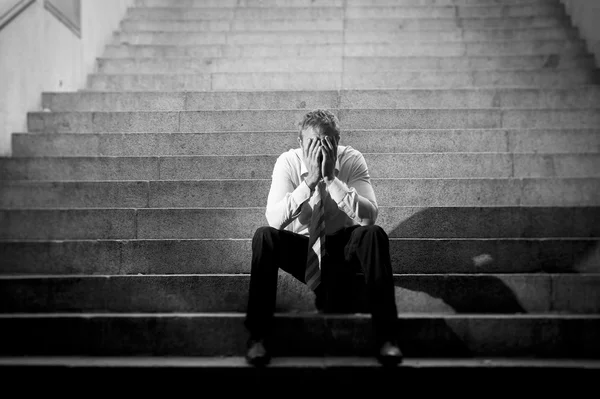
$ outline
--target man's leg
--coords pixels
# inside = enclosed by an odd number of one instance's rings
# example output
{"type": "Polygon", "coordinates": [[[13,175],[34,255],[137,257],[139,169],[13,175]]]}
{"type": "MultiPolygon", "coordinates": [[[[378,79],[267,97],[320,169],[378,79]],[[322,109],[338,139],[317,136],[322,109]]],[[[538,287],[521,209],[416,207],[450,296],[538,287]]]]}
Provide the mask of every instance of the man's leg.
{"type": "Polygon", "coordinates": [[[290,232],[269,227],[260,227],[255,233],[252,243],[252,254],[251,273],[248,303],[245,325],[250,332],[251,340],[262,340],[271,331],[276,301],[278,271],[279,267],[304,283],[304,277],[308,247],[308,237],[290,232]]]}
{"type": "Polygon", "coordinates": [[[352,231],[350,239],[345,248],[345,257],[347,261],[358,261],[365,277],[373,323],[377,342],[381,349],[380,356],[385,357],[391,357],[393,361],[400,361],[402,356],[399,350],[397,355],[391,354],[396,350],[389,350],[389,346],[396,346],[396,332],[397,312],[392,269],[389,248],[389,238],[383,229],[376,225],[358,227],[352,231]],[[387,344],[388,348],[384,348],[387,344]]]}

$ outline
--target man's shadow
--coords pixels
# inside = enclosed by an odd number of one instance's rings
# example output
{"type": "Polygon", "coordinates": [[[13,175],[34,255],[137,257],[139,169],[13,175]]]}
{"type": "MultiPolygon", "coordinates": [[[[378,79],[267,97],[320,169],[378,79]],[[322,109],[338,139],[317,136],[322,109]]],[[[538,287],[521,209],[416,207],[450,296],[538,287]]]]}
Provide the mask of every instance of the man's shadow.
{"type": "MultiPolygon", "coordinates": [[[[527,290],[545,289],[526,279],[528,274],[563,272],[574,273],[599,271],[600,249],[593,240],[566,240],[559,246],[556,241],[535,240],[536,235],[543,237],[543,231],[556,231],[556,222],[551,218],[535,218],[535,233],[531,226],[523,225],[516,237],[505,237],[501,240],[460,238],[453,245],[453,240],[437,240],[433,237],[418,236],[418,232],[434,231],[445,212],[453,212],[452,209],[424,208],[403,220],[383,220],[390,239],[390,250],[393,266],[395,295],[399,313],[415,317],[400,317],[398,324],[399,344],[407,349],[405,355],[432,356],[472,356],[474,351],[464,337],[469,334],[469,327],[452,315],[480,314],[520,314],[551,311],[551,303],[535,300],[536,293],[527,290]],[[515,238],[533,238],[514,245],[515,238]],[[418,317],[425,314],[429,317],[418,317]]],[[[338,314],[370,314],[368,295],[363,275],[359,273],[341,276],[340,283],[335,290],[335,301],[326,311],[324,324],[315,326],[324,337],[320,347],[329,354],[353,352],[358,354],[368,351],[370,338],[363,333],[371,328],[364,319],[349,321],[338,314]]],[[[280,275],[279,290],[289,294],[279,294],[277,311],[314,311],[314,295],[289,276],[280,275]]],[[[468,222],[484,227],[490,221],[471,219],[468,222]]],[[[313,344],[300,350],[318,350],[319,345],[313,344]]],[[[301,332],[302,327],[298,324],[294,328],[301,332]]],[[[298,331],[287,331],[290,337],[298,331]]],[[[471,214],[485,214],[476,210],[471,214]]]]}

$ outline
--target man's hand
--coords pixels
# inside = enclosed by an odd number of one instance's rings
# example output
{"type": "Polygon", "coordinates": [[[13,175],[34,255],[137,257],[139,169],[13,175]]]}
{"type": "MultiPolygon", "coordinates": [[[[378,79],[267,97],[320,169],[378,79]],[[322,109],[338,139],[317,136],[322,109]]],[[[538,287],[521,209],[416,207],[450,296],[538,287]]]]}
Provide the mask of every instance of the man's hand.
{"type": "Polygon", "coordinates": [[[334,171],[337,158],[337,144],[336,140],[332,137],[326,136],[322,141],[321,151],[323,159],[321,166],[321,173],[323,177],[326,181],[332,181],[335,177],[334,171]]]}
{"type": "Polygon", "coordinates": [[[314,190],[318,183],[321,179],[323,177],[321,164],[323,158],[321,148],[322,146],[321,141],[315,138],[310,138],[304,150],[304,157],[307,169],[308,169],[308,175],[305,180],[306,184],[308,185],[311,190],[314,190]]]}

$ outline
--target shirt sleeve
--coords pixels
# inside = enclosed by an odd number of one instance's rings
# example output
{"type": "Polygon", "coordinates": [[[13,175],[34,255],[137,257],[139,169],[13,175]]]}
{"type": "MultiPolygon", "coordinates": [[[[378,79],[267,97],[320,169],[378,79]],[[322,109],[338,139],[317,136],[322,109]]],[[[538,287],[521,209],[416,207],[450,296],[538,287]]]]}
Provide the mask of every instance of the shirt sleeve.
{"type": "Polygon", "coordinates": [[[351,166],[352,170],[347,184],[336,177],[328,187],[329,195],[337,204],[340,210],[346,213],[350,218],[363,225],[375,223],[378,212],[378,207],[374,191],[372,187],[366,162],[362,154],[358,153],[354,158],[351,166]]]}
{"type": "Polygon", "coordinates": [[[270,226],[279,229],[283,229],[299,216],[303,203],[310,199],[312,194],[311,190],[304,181],[296,187],[294,187],[292,176],[292,169],[285,157],[282,155],[277,160],[272,173],[272,180],[267,202],[266,215],[267,221],[270,226]]]}

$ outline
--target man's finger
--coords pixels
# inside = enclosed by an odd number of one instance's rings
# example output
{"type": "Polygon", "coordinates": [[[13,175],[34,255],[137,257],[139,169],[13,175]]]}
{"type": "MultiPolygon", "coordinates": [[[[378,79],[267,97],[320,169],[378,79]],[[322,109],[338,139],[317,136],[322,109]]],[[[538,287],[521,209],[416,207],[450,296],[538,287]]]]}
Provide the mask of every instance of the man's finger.
{"type": "Polygon", "coordinates": [[[314,157],[317,157],[319,151],[322,146],[318,141],[319,140],[315,140],[314,143],[313,150],[312,148],[312,153],[314,157]]]}
{"type": "Polygon", "coordinates": [[[307,144],[303,149],[303,150],[305,157],[308,157],[308,155],[310,152],[310,150],[312,139],[308,139],[307,144]]]}
{"type": "Polygon", "coordinates": [[[319,147],[318,146],[317,140],[313,139],[311,139],[310,147],[309,147],[308,151],[308,155],[310,158],[314,157],[315,152],[315,148],[319,147]]]}
{"type": "Polygon", "coordinates": [[[328,137],[327,136],[326,143],[326,149],[330,157],[334,158],[335,156],[335,150],[330,138],[328,137]]]}

